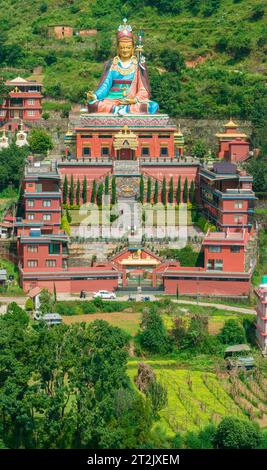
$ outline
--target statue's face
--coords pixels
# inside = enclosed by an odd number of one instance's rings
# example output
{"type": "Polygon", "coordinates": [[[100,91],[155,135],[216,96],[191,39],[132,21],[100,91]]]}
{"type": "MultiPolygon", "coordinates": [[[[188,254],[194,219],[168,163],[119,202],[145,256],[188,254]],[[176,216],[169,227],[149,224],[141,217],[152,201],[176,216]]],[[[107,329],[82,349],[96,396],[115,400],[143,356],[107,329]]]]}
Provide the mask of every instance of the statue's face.
{"type": "Polygon", "coordinates": [[[132,41],[120,41],[118,47],[118,51],[119,55],[122,60],[126,60],[131,58],[133,54],[133,50],[134,50],[132,41]]]}

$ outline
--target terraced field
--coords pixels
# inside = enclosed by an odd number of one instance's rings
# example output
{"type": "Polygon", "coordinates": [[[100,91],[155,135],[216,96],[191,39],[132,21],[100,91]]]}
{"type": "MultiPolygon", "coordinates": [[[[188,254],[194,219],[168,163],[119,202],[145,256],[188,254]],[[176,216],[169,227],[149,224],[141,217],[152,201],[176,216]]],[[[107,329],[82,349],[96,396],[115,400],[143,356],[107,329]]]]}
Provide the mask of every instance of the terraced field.
{"type": "MultiPolygon", "coordinates": [[[[160,420],[156,424],[170,436],[178,432],[195,431],[211,423],[217,424],[224,416],[245,416],[240,408],[225,390],[215,374],[193,370],[179,369],[175,369],[173,363],[157,364],[157,362],[149,362],[155,371],[158,379],[167,387],[168,393],[168,406],[160,412],[160,420]]],[[[132,381],[137,373],[136,362],[129,362],[128,371],[132,381]]]]}

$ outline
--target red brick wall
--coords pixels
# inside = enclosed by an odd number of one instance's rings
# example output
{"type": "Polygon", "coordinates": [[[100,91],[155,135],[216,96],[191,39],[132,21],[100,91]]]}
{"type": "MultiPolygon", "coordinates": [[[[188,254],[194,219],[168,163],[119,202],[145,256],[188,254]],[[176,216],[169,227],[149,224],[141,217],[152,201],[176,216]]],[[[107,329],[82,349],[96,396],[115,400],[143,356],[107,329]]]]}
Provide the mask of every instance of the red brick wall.
{"type": "Polygon", "coordinates": [[[230,272],[244,272],[244,264],[245,260],[244,251],[244,247],[240,246],[240,253],[231,253],[231,246],[221,246],[221,252],[217,253],[209,252],[208,246],[204,246],[204,255],[205,263],[204,267],[207,267],[208,260],[223,260],[223,271],[230,272]]]}
{"type": "Polygon", "coordinates": [[[34,287],[39,286],[39,287],[48,289],[52,293],[54,290],[54,284],[58,293],[78,293],[82,290],[85,290],[87,292],[95,292],[101,289],[105,288],[105,290],[112,291],[117,289],[118,283],[118,279],[110,279],[102,280],[104,279],[82,280],[77,279],[75,280],[68,279],[64,280],[41,280],[31,281],[27,280],[23,281],[22,286],[24,291],[27,292],[34,287]]]}
{"type": "Polygon", "coordinates": [[[235,296],[248,295],[250,290],[250,285],[249,281],[227,281],[199,280],[198,282],[190,280],[168,279],[165,278],[165,282],[164,282],[166,294],[176,294],[178,285],[179,294],[190,294],[197,295],[195,294],[208,295],[218,295],[235,296]]]}

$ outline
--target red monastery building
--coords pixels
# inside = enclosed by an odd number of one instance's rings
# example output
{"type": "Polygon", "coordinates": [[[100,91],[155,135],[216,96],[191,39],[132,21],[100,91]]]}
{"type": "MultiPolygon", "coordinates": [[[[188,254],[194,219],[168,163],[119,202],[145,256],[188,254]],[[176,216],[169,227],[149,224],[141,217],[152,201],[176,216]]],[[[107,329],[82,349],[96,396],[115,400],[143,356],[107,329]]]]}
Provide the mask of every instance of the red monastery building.
{"type": "Polygon", "coordinates": [[[42,109],[42,84],[35,81],[31,81],[18,77],[16,79],[6,81],[6,85],[10,90],[8,95],[0,107],[0,124],[3,123],[7,124],[7,127],[10,131],[17,127],[20,120],[31,121],[35,121],[41,119],[42,109]],[[17,123],[17,126],[11,123],[17,123]]]}
{"type": "MultiPolygon", "coordinates": [[[[62,161],[52,162],[52,167],[29,165],[26,169],[23,185],[24,192],[20,203],[21,217],[16,223],[18,239],[18,254],[21,283],[25,292],[37,287],[46,287],[51,291],[77,293],[83,290],[90,292],[102,289],[114,290],[141,287],[173,294],[230,296],[243,296],[249,294],[251,277],[255,261],[253,250],[255,239],[252,216],[254,211],[255,196],[252,189],[252,177],[240,170],[238,163],[248,157],[249,146],[246,135],[238,132],[236,124],[231,121],[225,125],[225,132],[218,134],[219,144],[218,161],[211,166],[184,155],[184,136],[169,116],[158,112],[158,103],[150,99],[150,91],[141,36],[135,45],[131,27],[124,19],[124,24],[119,26],[117,36],[118,55],[105,64],[105,68],[97,89],[87,93],[88,105],[73,127],[65,136],[66,151],[62,161]],[[141,203],[137,204],[141,191],[141,182],[146,189],[149,184],[158,190],[157,199],[148,202],[163,202],[163,188],[173,192],[180,187],[180,198],[169,200],[175,217],[175,201],[187,215],[187,194],[190,185],[195,193],[198,210],[217,227],[216,232],[207,232],[202,245],[204,260],[203,265],[196,267],[181,266],[177,261],[163,259],[147,248],[146,237],[142,236],[144,214],[141,203]],[[109,175],[107,191],[112,190],[111,177],[116,186],[116,199],[126,207],[114,218],[126,222],[128,246],[114,255],[105,255],[102,263],[96,263],[88,256],[74,260],[70,254],[72,241],[61,228],[63,182],[72,186],[72,197],[65,192],[65,202],[72,200],[79,184],[87,189],[87,201],[91,201],[92,189],[104,182],[109,175]],[[132,210],[134,204],[138,206],[137,214],[133,215],[132,210]]],[[[102,229],[93,240],[79,241],[89,250],[94,243],[99,243],[103,252],[106,244],[102,229]]],[[[152,245],[154,240],[164,247],[168,247],[168,238],[163,239],[155,230],[152,219],[149,239],[152,245]]],[[[165,230],[165,207],[160,216],[160,230],[165,230]]],[[[180,239],[180,227],[170,222],[180,239]]],[[[84,209],[88,217],[94,209],[90,206],[84,209]]],[[[114,242],[117,250],[122,237],[114,242]]],[[[84,228],[90,228],[92,223],[87,221],[84,228]]],[[[186,222],[180,226],[187,230],[186,222]]],[[[78,234],[72,230],[73,237],[78,234]]]]}
{"type": "Polygon", "coordinates": [[[219,142],[219,146],[218,157],[227,161],[234,163],[243,161],[247,159],[249,155],[249,146],[248,137],[245,133],[238,131],[238,124],[237,124],[231,120],[224,125],[224,132],[220,132],[216,134],[219,142]]]}

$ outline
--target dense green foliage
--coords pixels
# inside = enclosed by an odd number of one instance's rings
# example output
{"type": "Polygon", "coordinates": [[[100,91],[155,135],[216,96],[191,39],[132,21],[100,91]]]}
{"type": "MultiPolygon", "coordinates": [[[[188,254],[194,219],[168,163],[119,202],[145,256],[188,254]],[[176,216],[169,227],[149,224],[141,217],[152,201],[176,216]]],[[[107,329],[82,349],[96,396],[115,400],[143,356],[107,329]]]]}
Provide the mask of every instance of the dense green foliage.
{"type": "Polygon", "coordinates": [[[151,353],[163,354],[171,350],[171,346],[170,341],[165,327],[161,317],[155,307],[148,308],[150,309],[145,309],[142,315],[141,330],[139,335],[139,339],[140,343],[143,348],[151,353]]]}
{"type": "Polygon", "coordinates": [[[29,148],[26,146],[19,148],[13,143],[6,149],[1,150],[0,155],[0,165],[1,169],[0,174],[0,191],[4,190],[9,184],[17,188],[19,187],[23,174],[25,162],[29,154],[29,148]]]}
{"type": "Polygon", "coordinates": [[[161,250],[160,255],[167,258],[174,259],[178,260],[180,262],[181,266],[201,266],[203,259],[203,253],[194,251],[190,245],[186,245],[184,248],[180,249],[164,248],[166,249],[161,250]]]}
{"type": "Polygon", "coordinates": [[[218,427],[214,437],[214,446],[221,449],[250,449],[257,448],[260,443],[260,430],[258,424],[250,422],[246,420],[240,418],[232,417],[225,417],[221,422],[218,427]]]}
{"type": "MultiPolygon", "coordinates": [[[[58,0],[37,1],[25,0],[22,9],[16,7],[14,0],[6,0],[5,7],[0,10],[0,17],[2,28],[0,38],[0,65],[10,67],[18,67],[22,76],[28,76],[34,66],[44,66],[44,81],[46,93],[54,99],[66,99],[74,102],[84,100],[87,89],[94,89],[101,75],[102,63],[116,53],[115,37],[114,32],[124,16],[128,18],[136,33],[140,26],[146,33],[144,42],[152,87],[152,97],[160,102],[160,109],[173,115],[196,117],[227,117],[231,114],[244,119],[252,119],[254,123],[261,121],[266,97],[265,77],[266,69],[265,57],[267,41],[265,22],[266,6],[256,0],[210,0],[195,1],[191,0],[138,0],[112,0],[68,2],[58,0]],[[47,27],[54,24],[71,24],[77,31],[82,28],[97,28],[98,36],[86,37],[75,36],[59,41],[48,36],[47,27]]],[[[7,68],[4,76],[13,76],[14,72],[7,68]]]]}
{"type": "Polygon", "coordinates": [[[244,327],[240,324],[240,322],[236,320],[231,319],[226,321],[221,331],[220,336],[222,343],[232,345],[237,344],[241,344],[246,342],[246,336],[244,327]]]}
{"type": "Polygon", "coordinates": [[[126,373],[128,338],[127,334],[118,328],[114,328],[102,321],[97,321],[88,326],[81,324],[70,326],[60,325],[50,329],[41,322],[32,328],[29,323],[29,316],[14,303],[9,306],[7,314],[0,319],[0,356],[1,366],[0,389],[0,438],[5,447],[12,448],[111,448],[138,447],[147,440],[150,430],[152,416],[149,401],[136,392],[131,385],[126,373]]]}
{"type": "Polygon", "coordinates": [[[51,137],[44,129],[39,128],[35,128],[31,130],[29,137],[29,145],[33,153],[42,154],[42,153],[46,154],[49,149],[50,151],[53,147],[53,145],[51,137]]]}

